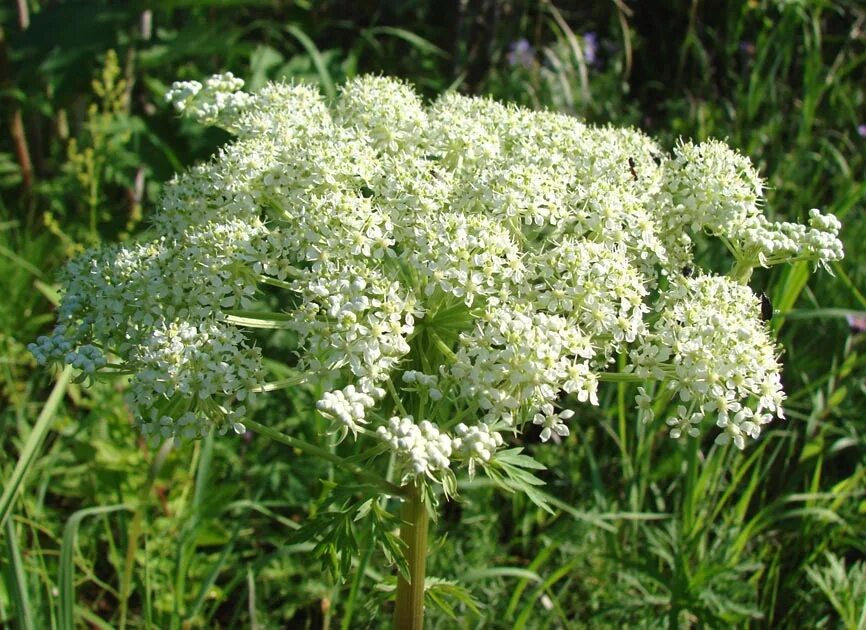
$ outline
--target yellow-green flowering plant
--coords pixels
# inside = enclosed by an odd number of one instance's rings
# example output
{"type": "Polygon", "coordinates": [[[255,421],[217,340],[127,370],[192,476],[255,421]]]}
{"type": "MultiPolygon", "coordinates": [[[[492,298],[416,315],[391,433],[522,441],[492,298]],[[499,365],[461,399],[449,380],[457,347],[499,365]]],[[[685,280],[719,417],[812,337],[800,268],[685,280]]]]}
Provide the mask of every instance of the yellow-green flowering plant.
{"type": "Polygon", "coordinates": [[[249,428],[348,466],[372,491],[355,514],[387,521],[377,496],[390,495],[403,501],[401,544],[383,533],[385,550],[400,566],[395,625],[421,627],[428,517],[438,497],[454,497],[457,471],[488,474],[500,485],[537,497],[537,463],[508,442],[535,424],[544,443],[567,436],[583,405],[597,405],[602,382],[637,382],[636,415],[642,421],[652,420],[654,399],[676,399],[676,414],[667,420],[672,438],[715,434],[715,441],[742,447],[775,417],[784,417],[778,350],[761,315],[761,301],[746,284],[753,268],[799,260],[824,264],[842,257],[838,220],[812,209],[808,226],[770,222],[761,212],[762,181],[749,161],[719,142],[681,143],[670,156],[638,130],[587,126],[573,118],[449,93],[426,106],[407,83],[370,75],[348,82],[332,103],[307,86],[273,83],[254,94],[242,92],[242,81],[227,73],[205,81],[175,83],[167,97],[178,110],[236,136],[213,160],[178,176],[168,187],[147,241],[89,251],[68,265],[57,329],[31,346],[39,361],[66,361],[90,378],[105,372],[129,375],[129,403],[139,428],[153,443],[249,428]],[[366,457],[348,460],[257,423],[247,411],[254,395],[313,382],[326,390],[316,406],[340,438],[356,439],[366,457]],[[266,383],[260,351],[247,336],[255,328],[293,330],[298,377],[266,383]],[[733,256],[732,272],[724,277],[699,269],[692,254],[695,234],[717,238],[733,256]],[[260,305],[263,290],[281,295],[283,309],[271,313],[260,305]],[[392,457],[397,465],[385,480],[376,461],[392,457]]]}

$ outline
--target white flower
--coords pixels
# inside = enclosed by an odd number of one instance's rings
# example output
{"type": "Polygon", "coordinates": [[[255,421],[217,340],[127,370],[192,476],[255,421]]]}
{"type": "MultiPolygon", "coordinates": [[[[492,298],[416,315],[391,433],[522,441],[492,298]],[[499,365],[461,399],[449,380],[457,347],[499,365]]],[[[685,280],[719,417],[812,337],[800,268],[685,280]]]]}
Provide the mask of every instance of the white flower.
{"type": "MultiPolygon", "coordinates": [[[[758,298],[742,282],[752,267],[802,259],[825,265],[843,256],[836,217],[811,210],[808,225],[770,222],[761,214],[763,183],[749,160],[717,141],[680,144],[669,157],[639,130],[589,127],[572,118],[449,93],[427,106],[405,81],[365,76],[347,82],[332,102],[311,86],[270,83],[254,94],[242,92],[243,82],[228,72],[203,81],[176,82],[165,97],[181,112],[235,134],[214,159],[177,176],[167,187],[146,239],[86,252],[67,266],[57,328],[29,347],[39,362],[66,361],[90,377],[110,369],[132,372],[128,395],[134,417],[148,439],[197,438],[211,431],[240,431],[252,396],[278,386],[266,382],[261,353],[249,329],[281,329],[296,369],[327,392],[315,405],[341,435],[366,439],[372,427],[398,458],[407,474],[443,480],[449,467],[463,465],[472,473],[503,447],[505,428],[517,435],[531,422],[540,426],[542,441],[567,436],[572,410],[554,412],[559,403],[598,405],[601,385],[620,357],[626,358],[623,378],[666,381],[682,409],[668,421],[673,437],[717,431],[740,448],[783,411],[778,350],[761,318],[758,298]],[[717,236],[733,252],[738,277],[730,279],[696,271],[690,244],[695,233],[717,236]]],[[[640,421],[653,419],[652,399],[641,386],[635,399],[640,421]]]]}
{"type": "Polygon", "coordinates": [[[645,387],[637,387],[638,394],[635,397],[635,402],[637,406],[639,420],[644,423],[650,423],[654,418],[654,411],[652,407],[652,398],[647,393],[645,387]]]}
{"type": "MultiPolygon", "coordinates": [[[[662,348],[669,348],[670,356],[660,368],[681,401],[689,404],[693,412],[683,412],[669,422],[673,428],[671,435],[699,433],[697,418],[715,412],[718,426],[729,427],[729,414],[749,414],[780,410],[784,399],[776,348],[760,318],[760,300],[749,288],[722,277],[701,275],[678,279],[658,306],[660,317],[638,347],[631,351],[631,358],[635,365],[646,365],[652,356],[667,354],[662,348]]],[[[637,404],[651,414],[649,398],[641,391],[637,404]]],[[[757,437],[761,430],[756,426],[743,434],[749,437],[757,437]]],[[[733,441],[739,446],[745,443],[741,437],[733,441]]]]}
{"type": "Polygon", "coordinates": [[[574,416],[574,411],[566,409],[559,412],[554,412],[553,405],[549,404],[543,404],[540,413],[536,413],[533,419],[533,424],[538,425],[542,427],[540,438],[542,442],[548,441],[554,434],[560,437],[565,437],[569,435],[569,430],[567,426],[563,421],[569,419],[574,416]]]}
{"type": "Polygon", "coordinates": [[[416,425],[412,416],[400,417],[395,416],[389,420],[387,426],[380,426],[377,430],[378,435],[405,461],[414,475],[427,475],[435,478],[433,473],[449,468],[453,445],[452,438],[432,423],[426,420],[416,425]]]}
{"type": "Polygon", "coordinates": [[[316,408],[324,415],[338,421],[342,426],[344,436],[346,429],[351,430],[354,436],[362,425],[367,424],[366,415],[366,410],[374,406],[376,402],[374,397],[361,391],[357,391],[354,385],[349,385],[341,390],[326,392],[316,404],[316,408]]]}
{"type": "Polygon", "coordinates": [[[204,124],[225,123],[235,119],[241,110],[248,105],[251,99],[250,95],[239,91],[243,87],[244,81],[235,77],[230,72],[210,77],[203,85],[196,81],[174,82],[165,97],[166,101],[171,102],[178,111],[192,115],[204,124]]]}
{"type": "Polygon", "coordinates": [[[470,476],[474,474],[477,463],[486,463],[490,461],[498,448],[503,445],[504,441],[500,433],[491,429],[485,422],[470,427],[462,422],[455,427],[456,436],[452,442],[453,449],[467,464],[470,476]]]}

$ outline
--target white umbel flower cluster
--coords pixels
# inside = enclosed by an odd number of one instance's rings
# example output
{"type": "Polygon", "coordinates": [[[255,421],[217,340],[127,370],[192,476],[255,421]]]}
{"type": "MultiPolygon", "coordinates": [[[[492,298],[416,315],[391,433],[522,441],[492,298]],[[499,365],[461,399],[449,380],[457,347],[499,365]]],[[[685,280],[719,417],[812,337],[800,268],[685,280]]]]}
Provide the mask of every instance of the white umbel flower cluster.
{"type": "Polygon", "coordinates": [[[175,81],[166,95],[166,101],[172,103],[178,111],[187,112],[207,124],[223,123],[229,125],[236,119],[240,111],[248,105],[251,98],[249,94],[240,91],[244,82],[229,72],[209,77],[203,86],[199,81],[175,81]]]}
{"type": "Polygon", "coordinates": [[[269,84],[255,94],[244,93],[241,80],[224,73],[204,82],[174,83],[167,100],[202,123],[221,125],[237,137],[210,162],[178,176],[168,187],[148,241],[89,252],[69,265],[58,327],[31,347],[39,361],[67,361],[89,374],[110,370],[131,375],[130,402],[144,433],[156,439],[241,428],[248,397],[277,386],[266,382],[259,349],[249,339],[249,328],[288,329],[296,341],[297,369],[329,389],[316,406],[342,435],[373,436],[396,454],[405,474],[442,479],[451,467],[493,464],[506,435],[536,424],[543,440],[567,438],[577,404],[596,405],[605,380],[643,382],[636,401],[641,419],[652,420],[657,396],[677,396],[678,415],[668,421],[673,436],[711,433],[742,448],[770,418],[783,415],[777,353],[754,293],[743,283],[752,267],[806,259],[823,265],[842,256],[836,219],[812,210],[808,226],[770,222],[760,213],[762,182],[748,160],[719,142],[681,143],[670,157],[638,130],[589,127],[570,117],[449,94],[426,106],[408,84],[377,76],[351,80],[332,103],[305,85],[269,84]],[[731,279],[701,272],[692,258],[692,236],[699,232],[717,237],[733,254],[737,276],[731,279]],[[616,361],[625,356],[628,369],[614,374],[616,361]]]}
{"type": "Polygon", "coordinates": [[[682,142],[675,149],[673,158],[665,172],[662,189],[658,197],[665,209],[662,228],[670,256],[676,256],[681,264],[688,264],[690,239],[688,232],[704,231],[723,240],[738,261],[766,266],[798,260],[809,260],[822,265],[843,258],[842,245],[838,238],[840,223],[833,215],[823,215],[815,208],[809,212],[809,227],[787,222],[771,222],[761,212],[764,183],[748,159],[732,151],[723,142],[712,140],[701,144],[682,142]]]}
{"type": "MultiPolygon", "coordinates": [[[[630,353],[631,367],[638,377],[667,382],[666,386],[682,401],[675,416],[667,420],[673,438],[686,434],[698,436],[704,419],[708,417],[723,430],[717,441],[732,441],[741,449],[747,437],[757,438],[761,427],[775,417],[783,417],[782,403],[784,399],[776,355],[777,351],[766,326],[755,314],[760,311],[760,301],[748,288],[723,277],[702,275],[695,277],[678,279],[669,289],[658,305],[659,317],[648,332],[630,353]]],[[[646,408],[646,400],[638,400],[639,407],[646,408]]],[[[646,397],[645,391],[639,393],[639,397],[646,397]]]]}

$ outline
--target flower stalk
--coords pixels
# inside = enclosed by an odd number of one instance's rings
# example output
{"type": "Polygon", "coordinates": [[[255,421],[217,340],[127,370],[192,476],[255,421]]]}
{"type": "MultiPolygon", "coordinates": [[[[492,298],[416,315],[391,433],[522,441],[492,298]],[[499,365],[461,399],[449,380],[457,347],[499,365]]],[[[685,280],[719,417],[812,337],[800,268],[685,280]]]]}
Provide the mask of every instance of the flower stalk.
{"type": "Polygon", "coordinates": [[[401,539],[406,545],[405,551],[408,568],[408,582],[402,575],[398,575],[394,621],[394,628],[401,630],[421,630],[423,626],[424,591],[429,523],[428,507],[424,504],[423,495],[417,485],[403,486],[406,491],[401,513],[401,539]]]}
{"type": "Polygon", "coordinates": [[[248,429],[265,436],[279,443],[301,450],[309,455],[313,455],[346,469],[360,479],[379,488],[385,493],[392,496],[404,496],[406,492],[405,486],[402,488],[373,473],[369,472],[366,468],[342,458],[325,449],[297,438],[286,435],[274,429],[250,419],[245,419],[244,424],[248,429]]]}
{"type": "Polygon", "coordinates": [[[754,266],[749,260],[741,259],[734,264],[729,275],[730,279],[735,282],[742,285],[746,285],[751,277],[754,266]]]}

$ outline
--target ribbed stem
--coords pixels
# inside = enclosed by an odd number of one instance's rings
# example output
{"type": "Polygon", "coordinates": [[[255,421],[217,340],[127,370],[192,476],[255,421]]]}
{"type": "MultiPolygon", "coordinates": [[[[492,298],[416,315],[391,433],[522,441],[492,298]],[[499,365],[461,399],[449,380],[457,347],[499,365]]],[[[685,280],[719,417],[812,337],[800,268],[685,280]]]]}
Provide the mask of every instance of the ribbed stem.
{"type": "Polygon", "coordinates": [[[406,545],[406,556],[410,581],[408,582],[398,575],[394,624],[395,630],[421,630],[423,625],[424,584],[425,578],[429,516],[418,488],[414,486],[406,486],[407,493],[401,511],[401,539],[406,545]]]}
{"type": "Polygon", "coordinates": [[[754,266],[751,261],[745,260],[738,260],[734,265],[729,275],[730,279],[742,285],[744,285],[748,283],[751,277],[754,266]]]}

